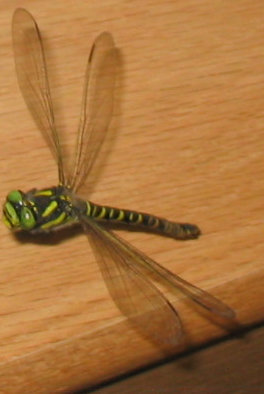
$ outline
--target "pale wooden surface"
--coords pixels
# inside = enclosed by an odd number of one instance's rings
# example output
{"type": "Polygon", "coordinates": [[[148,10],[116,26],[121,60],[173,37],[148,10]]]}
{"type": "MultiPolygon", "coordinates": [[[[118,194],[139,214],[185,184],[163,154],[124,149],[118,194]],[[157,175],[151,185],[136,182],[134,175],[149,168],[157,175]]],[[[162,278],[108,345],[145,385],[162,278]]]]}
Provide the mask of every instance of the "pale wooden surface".
{"type": "MultiPolygon", "coordinates": [[[[84,68],[93,39],[103,30],[111,30],[121,51],[123,66],[118,110],[112,126],[106,159],[92,197],[94,201],[147,211],[172,219],[197,223],[204,232],[198,241],[180,242],[148,234],[122,232],[124,238],[165,266],[189,281],[215,294],[235,309],[241,324],[249,325],[262,320],[264,316],[263,262],[264,250],[263,240],[264,142],[263,120],[264,97],[263,18],[264,6],[262,1],[212,2],[148,0],[144,2],[102,1],[76,2],[65,0],[56,2],[16,1],[0,3],[0,94],[0,158],[0,194],[2,202],[9,189],[51,186],[56,183],[56,169],[50,154],[29,116],[17,87],[12,54],[10,24],[13,10],[20,5],[27,8],[36,18],[43,34],[51,75],[51,80],[60,126],[64,127],[68,145],[73,145],[79,110],[84,68]]],[[[0,299],[1,309],[0,339],[1,347],[0,385],[3,392],[50,392],[75,388],[99,382],[164,357],[160,351],[139,337],[115,308],[109,297],[86,239],[83,235],[61,239],[60,243],[18,241],[1,225],[0,299]]],[[[163,290],[180,312],[186,333],[186,348],[226,335],[225,331],[202,316],[179,296],[163,290]]]]}

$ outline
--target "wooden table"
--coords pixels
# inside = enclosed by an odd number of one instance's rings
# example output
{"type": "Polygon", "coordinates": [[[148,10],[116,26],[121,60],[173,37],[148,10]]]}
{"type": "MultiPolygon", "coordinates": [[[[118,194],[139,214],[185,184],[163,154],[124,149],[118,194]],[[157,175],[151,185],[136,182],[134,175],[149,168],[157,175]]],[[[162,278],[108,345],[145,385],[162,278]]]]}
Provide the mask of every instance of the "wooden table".
{"type": "MultiPolygon", "coordinates": [[[[95,178],[95,186],[91,199],[99,203],[147,211],[174,220],[198,223],[204,234],[199,240],[180,242],[150,234],[121,231],[122,236],[142,251],[185,279],[219,297],[237,312],[237,320],[244,327],[263,321],[264,271],[263,259],[264,253],[263,235],[264,147],[263,107],[264,65],[263,2],[259,0],[199,2],[188,0],[177,2],[171,0],[76,2],[68,0],[39,2],[27,0],[22,5],[34,15],[42,31],[59,130],[63,130],[69,152],[74,145],[81,98],[83,75],[89,49],[96,35],[105,30],[112,31],[122,59],[115,114],[103,152],[99,159],[101,169],[95,178]]],[[[137,334],[111,301],[85,236],[76,230],[41,241],[30,237],[16,238],[1,225],[0,303],[1,309],[0,339],[1,343],[0,386],[4,393],[47,393],[70,390],[93,385],[165,358],[164,353],[137,334]]],[[[9,190],[39,188],[56,184],[56,168],[50,153],[29,115],[17,87],[11,43],[11,19],[13,11],[22,2],[14,1],[1,3],[0,36],[0,90],[0,140],[0,193],[2,202],[9,190]]],[[[211,342],[228,334],[227,330],[211,321],[180,294],[172,294],[166,287],[164,293],[180,312],[185,332],[185,343],[178,348],[179,353],[211,342]]]]}

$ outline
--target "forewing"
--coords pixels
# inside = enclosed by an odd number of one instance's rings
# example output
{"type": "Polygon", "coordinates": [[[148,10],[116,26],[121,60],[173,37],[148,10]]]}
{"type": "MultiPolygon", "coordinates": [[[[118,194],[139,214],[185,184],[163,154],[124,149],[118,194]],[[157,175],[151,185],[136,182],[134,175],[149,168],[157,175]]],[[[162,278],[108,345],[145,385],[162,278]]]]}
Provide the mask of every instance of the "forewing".
{"type": "Polygon", "coordinates": [[[96,256],[104,279],[112,298],[119,309],[142,334],[160,345],[174,345],[178,344],[182,333],[181,325],[179,317],[175,309],[157,288],[145,277],[141,273],[138,269],[138,262],[144,260],[144,256],[137,252],[131,249],[129,244],[122,239],[111,232],[104,229],[97,223],[88,218],[81,218],[81,220],[84,230],[87,235],[96,256]]]}
{"type": "Polygon", "coordinates": [[[59,176],[60,182],[64,184],[65,179],[63,170],[61,149],[58,136],[55,125],[53,110],[49,86],[45,59],[41,37],[38,27],[33,17],[26,10],[19,8],[14,12],[12,24],[14,54],[18,81],[22,94],[30,112],[38,128],[39,128],[50,148],[59,168],[59,176]]]}
{"type": "Polygon", "coordinates": [[[84,184],[97,156],[99,150],[104,140],[105,135],[111,119],[113,107],[113,98],[115,81],[117,64],[117,51],[111,33],[105,32],[97,37],[92,47],[88,62],[85,76],[83,96],[75,157],[75,162],[69,185],[75,192],[79,191],[80,187],[84,184]]]}

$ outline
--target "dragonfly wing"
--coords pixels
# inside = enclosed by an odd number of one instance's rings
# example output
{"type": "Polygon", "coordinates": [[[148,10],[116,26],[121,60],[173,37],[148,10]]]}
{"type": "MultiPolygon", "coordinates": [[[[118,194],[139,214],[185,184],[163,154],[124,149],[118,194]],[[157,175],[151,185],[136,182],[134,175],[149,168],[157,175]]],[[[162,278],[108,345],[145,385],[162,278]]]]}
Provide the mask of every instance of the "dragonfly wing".
{"type": "Polygon", "coordinates": [[[65,178],[63,170],[61,149],[58,135],[56,130],[53,109],[50,92],[45,58],[42,41],[38,27],[33,17],[25,9],[19,8],[14,12],[12,24],[13,44],[18,82],[24,99],[33,118],[37,126],[40,130],[49,146],[55,159],[58,164],[60,182],[64,184],[65,178]]]}
{"type": "MultiPolygon", "coordinates": [[[[196,303],[212,313],[226,319],[234,319],[236,315],[234,311],[227,305],[214,296],[198,287],[195,286],[165,268],[149,257],[140,253],[143,258],[137,260],[138,265],[138,269],[142,272],[147,273],[152,273],[163,280],[173,288],[179,290],[194,301],[196,303]]],[[[129,252],[132,253],[139,253],[136,248],[129,244],[129,252]]]]}
{"type": "Polygon", "coordinates": [[[75,161],[69,185],[75,192],[79,191],[80,187],[84,184],[91,169],[100,148],[103,142],[111,119],[113,107],[113,99],[117,62],[117,51],[112,37],[110,33],[104,32],[97,37],[92,47],[88,60],[85,77],[82,104],[76,149],[75,154],[75,161]]]}
{"type": "Polygon", "coordinates": [[[137,252],[131,249],[129,244],[122,239],[111,232],[105,229],[91,219],[82,217],[81,222],[93,249],[109,292],[118,308],[142,334],[160,344],[161,345],[175,345],[179,343],[182,332],[181,323],[178,315],[175,309],[163,295],[138,269],[138,260],[144,260],[144,256],[137,252]]]}
{"type": "MultiPolygon", "coordinates": [[[[235,319],[236,315],[235,311],[226,304],[211,294],[200,288],[191,284],[177,275],[172,273],[164,268],[160,266],[159,274],[164,278],[164,269],[166,273],[165,279],[173,286],[179,289],[183,293],[190,298],[196,303],[204,308],[210,312],[221,317],[225,319],[231,320],[235,319]]],[[[151,265],[153,265],[152,262],[151,260],[151,265]]]]}
{"type": "Polygon", "coordinates": [[[93,222],[91,222],[94,228],[98,227],[101,233],[105,234],[106,238],[111,240],[114,245],[126,255],[129,261],[133,261],[133,265],[141,275],[145,275],[151,273],[155,275],[155,277],[162,279],[165,283],[169,284],[171,288],[179,290],[184,294],[190,298],[197,304],[214,314],[226,319],[232,320],[236,316],[234,311],[227,305],[209,293],[191,284],[177,275],[171,272],[161,265],[132,246],[116,235],[103,229],[93,222]]]}

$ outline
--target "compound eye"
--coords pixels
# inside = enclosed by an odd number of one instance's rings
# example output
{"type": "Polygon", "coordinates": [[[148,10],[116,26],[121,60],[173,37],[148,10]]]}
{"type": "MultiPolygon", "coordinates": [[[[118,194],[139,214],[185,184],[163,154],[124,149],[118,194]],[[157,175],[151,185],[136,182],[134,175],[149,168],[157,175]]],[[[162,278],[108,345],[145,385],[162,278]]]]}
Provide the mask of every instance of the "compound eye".
{"type": "Polygon", "coordinates": [[[33,228],[36,224],[36,221],[33,212],[27,207],[22,207],[21,212],[21,228],[25,230],[29,230],[33,228]]]}
{"type": "Polygon", "coordinates": [[[20,225],[20,221],[17,213],[14,207],[11,203],[12,202],[7,202],[4,204],[3,211],[3,218],[4,222],[8,228],[18,228],[20,225]]]}
{"type": "Polygon", "coordinates": [[[17,190],[14,190],[10,192],[7,197],[7,201],[11,202],[9,203],[14,203],[19,204],[21,205],[23,201],[23,195],[21,191],[17,190]]]}

